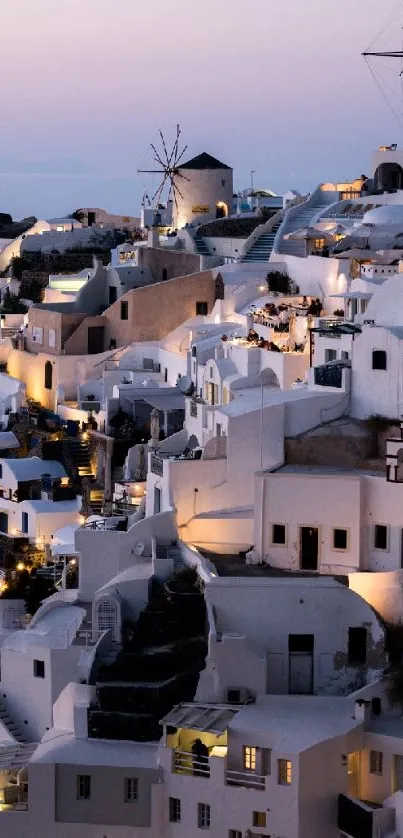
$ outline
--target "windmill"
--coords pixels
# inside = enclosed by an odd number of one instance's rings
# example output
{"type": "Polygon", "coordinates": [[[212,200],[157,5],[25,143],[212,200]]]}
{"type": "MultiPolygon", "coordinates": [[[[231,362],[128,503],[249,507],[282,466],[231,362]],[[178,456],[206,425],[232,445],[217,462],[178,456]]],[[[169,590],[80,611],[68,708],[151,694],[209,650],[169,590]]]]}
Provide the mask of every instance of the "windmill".
{"type": "Polygon", "coordinates": [[[362,54],[375,83],[387,105],[399,122],[403,122],[403,39],[401,45],[396,43],[398,33],[403,34],[402,18],[403,6],[402,0],[398,0],[391,15],[381,30],[369,46],[362,54]]]}
{"type": "Polygon", "coordinates": [[[162,194],[166,184],[168,188],[167,202],[172,199],[175,204],[176,210],[178,210],[178,195],[183,201],[183,195],[178,185],[178,181],[182,180],[186,181],[190,180],[180,172],[179,165],[187,149],[187,144],[180,150],[179,143],[180,145],[181,130],[179,125],[177,125],[176,132],[176,136],[170,152],[168,151],[164,136],[161,130],[158,131],[161,139],[162,149],[160,153],[152,142],[151,147],[153,153],[153,157],[158,167],[153,170],[138,170],[138,173],[152,174],[156,174],[160,176],[161,180],[159,185],[151,200],[154,202],[156,198],[158,203],[160,203],[162,194]]]}

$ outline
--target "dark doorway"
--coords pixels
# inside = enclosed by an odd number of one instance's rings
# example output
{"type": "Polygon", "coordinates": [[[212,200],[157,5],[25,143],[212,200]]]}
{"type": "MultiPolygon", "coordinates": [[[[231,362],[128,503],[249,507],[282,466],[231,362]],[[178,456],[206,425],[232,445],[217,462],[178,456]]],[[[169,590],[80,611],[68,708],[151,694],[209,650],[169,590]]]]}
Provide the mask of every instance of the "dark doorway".
{"type": "Polygon", "coordinates": [[[89,227],[93,226],[96,222],[96,213],[94,212],[88,212],[88,227],[89,227]]]}
{"type": "Polygon", "coordinates": [[[0,512],[0,532],[8,534],[8,514],[4,512],[0,512]]]}
{"type": "Polygon", "coordinates": [[[53,367],[51,361],[47,361],[45,364],[44,377],[44,383],[45,389],[51,390],[52,388],[53,372],[53,367]]]}
{"type": "Polygon", "coordinates": [[[154,514],[159,514],[161,511],[161,489],[157,487],[154,487],[154,514]]]}
{"type": "Polygon", "coordinates": [[[103,352],[104,336],[104,326],[96,326],[94,327],[88,327],[88,354],[95,354],[103,352]]]}
{"type": "Polygon", "coordinates": [[[288,639],[289,655],[289,694],[313,694],[313,664],[314,642],[314,635],[310,634],[304,635],[291,634],[288,639]]]}
{"type": "Polygon", "coordinates": [[[300,527],[300,569],[316,571],[318,568],[318,548],[319,544],[318,529],[313,527],[300,527]]]}
{"type": "Polygon", "coordinates": [[[114,304],[117,300],[117,287],[111,286],[109,286],[109,305],[110,305],[114,304]]]}
{"type": "Polygon", "coordinates": [[[374,176],[374,185],[376,191],[393,191],[402,189],[403,183],[403,169],[397,162],[388,162],[386,163],[382,163],[377,169],[374,176]]]}

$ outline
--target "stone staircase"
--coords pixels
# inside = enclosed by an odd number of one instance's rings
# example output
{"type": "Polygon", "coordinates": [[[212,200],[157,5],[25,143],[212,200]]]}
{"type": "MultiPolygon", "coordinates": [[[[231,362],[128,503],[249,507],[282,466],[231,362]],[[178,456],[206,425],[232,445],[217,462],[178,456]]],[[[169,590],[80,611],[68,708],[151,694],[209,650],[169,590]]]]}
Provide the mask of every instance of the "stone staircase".
{"type": "Polygon", "coordinates": [[[24,736],[18,724],[14,722],[8,712],[0,698],[0,720],[7,729],[10,734],[18,743],[22,744],[26,744],[30,741],[24,736]]]}
{"type": "Polygon", "coordinates": [[[316,194],[316,201],[313,197],[312,203],[306,202],[302,203],[297,212],[293,213],[291,219],[287,214],[284,220],[280,231],[281,235],[276,249],[279,254],[289,255],[306,258],[306,241],[299,241],[285,240],[284,236],[303,228],[313,225],[316,218],[326,207],[337,201],[338,193],[330,192],[321,192],[316,194]]]}
{"type": "Polygon", "coordinates": [[[79,438],[69,438],[64,441],[66,447],[67,463],[67,470],[70,471],[69,464],[77,473],[78,478],[88,481],[89,489],[89,503],[94,514],[101,514],[103,509],[104,501],[104,489],[97,485],[91,462],[90,448],[87,442],[79,438]]]}
{"type": "Polygon", "coordinates": [[[280,221],[270,232],[262,234],[254,243],[250,249],[242,258],[241,262],[262,262],[269,261],[272,251],[276,235],[281,225],[280,221]]]}
{"type": "Polygon", "coordinates": [[[194,240],[195,245],[196,249],[196,252],[201,255],[210,255],[210,253],[206,244],[202,236],[197,232],[196,232],[194,240]]]}

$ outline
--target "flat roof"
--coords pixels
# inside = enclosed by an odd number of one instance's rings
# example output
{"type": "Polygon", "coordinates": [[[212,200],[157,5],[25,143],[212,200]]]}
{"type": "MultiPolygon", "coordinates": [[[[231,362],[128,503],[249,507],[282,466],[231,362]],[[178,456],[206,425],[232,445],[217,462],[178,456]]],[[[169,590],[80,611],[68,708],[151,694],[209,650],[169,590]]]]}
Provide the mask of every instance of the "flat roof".
{"type": "Polygon", "coordinates": [[[40,743],[31,761],[35,762],[56,764],[55,763],[86,766],[93,765],[100,766],[129,767],[152,769],[157,769],[157,761],[158,743],[136,743],[125,741],[117,741],[98,739],[78,739],[70,732],[63,733],[59,730],[55,730],[52,737],[40,743]]]}
{"type": "Polygon", "coordinates": [[[258,698],[257,702],[241,708],[229,725],[229,731],[240,731],[251,734],[262,733],[265,746],[284,754],[299,753],[320,743],[350,733],[358,728],[363,724],[354,718],[354,700],[348,697],[340,697],[293,695],[272,695],[258,698]]]}
{"type": "Polygon", "coordinates": [[[325,476],[334,477],[341,476],[350,477],[373,476],[377,477],[384,476],[377,471],[369,469],[362,469],[348,468],[322,465],[287,464],[269,473],[276,475],[291,474],[299,475],[325,476]]]}
{"type": "Polygon", "coordinates": [[[51,609],[36,621],[33,626],[23,630],[19,630],[6,637],[2,648],[5,649],[24,653],[28,646],[41,646],[51,649],[66,649],[71,646],[77,632],[86,616],[86,611],[82,608],[75,605],[63,605],[51,609]]]}
{"type": "Polygon", "coordinates": [[[67,473],[63,467],[59,462],[52,460],[44,460],[35,456],[34,457],[18,458],[3,458],[2,462],[8,467],[17,481],[21,482],[38,479],[44,475],[49,475],[54,478],[58,478],[67,477],[67,473]]]}

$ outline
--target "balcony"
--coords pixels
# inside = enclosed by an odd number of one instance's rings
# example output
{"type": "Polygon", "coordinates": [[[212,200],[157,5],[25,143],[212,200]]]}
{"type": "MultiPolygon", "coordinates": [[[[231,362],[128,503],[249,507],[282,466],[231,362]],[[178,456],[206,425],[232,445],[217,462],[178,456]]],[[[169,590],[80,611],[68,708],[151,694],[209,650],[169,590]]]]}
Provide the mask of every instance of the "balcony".
{"type": "Polygon", "coordinates": [[[374,809],[360,801],[343,794],[339,794],[338,799],[338,828],[342,834],[351,838],[374,838],[375,831],[374,828],[374,809]]]}
{"type": "Polygon", "coordinates": [[[193,753],[179,750],[174,750],[172,754],[172,773],[190,776],[210,778],[210,774],[213,774],[212,766],[213,764],[212,760],[220,759],[224,761],[223,765],[224,769],[224,778],[227,786],[240,787],[264,791],[266,787],[266,780],[265,776],[250,772],[231,770],[226,769],[227,761],[226,762],[227,747],[215,746],[209,756],[203,757],[193,753]]]}

